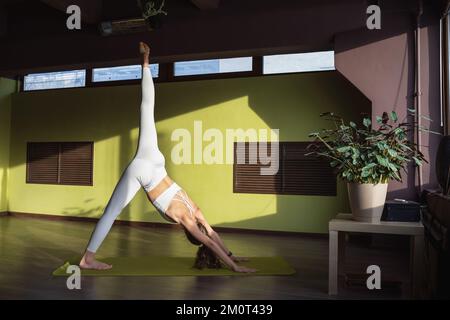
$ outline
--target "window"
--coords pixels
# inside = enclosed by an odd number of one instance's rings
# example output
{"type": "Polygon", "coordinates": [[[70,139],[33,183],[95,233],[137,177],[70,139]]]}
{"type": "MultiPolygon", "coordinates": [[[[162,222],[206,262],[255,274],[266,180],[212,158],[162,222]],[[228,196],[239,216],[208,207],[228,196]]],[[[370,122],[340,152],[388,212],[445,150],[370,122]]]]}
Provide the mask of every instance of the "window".
{"type": "MultiPolygon", "coordinates": [[[[161,64],[151,64],[150,67],[153,78],[158,78],[158,81],[170,81],[198,79],[224,78],[244,76],[259,76],[265,74],[291,73],[316,71],[335,70],[334,61],[334,51],[317,52],[259,56],[251,56],[231,58],[224,58],[168,62],[161,64]]],[[[129,81],[141,79],[142,69],[141,65],[124,65],[89,69],[42,73],[35,73],[24,76],[23,83],[23,90],[26,91],[76,87],[114,85],[125,84],[129,81]],[[90,78],[86,83],[86,73],[90,78]]]]}
{"type": "Polygon", "coordinates": [[[30,74],[24,77],[24,91],[51,89],[62,88],[81,87],[85,87],[85,82],[86,70],[72,70],[70,71],[65,71],[44,73],[40,73],[30,74]]]}
{"type": "MultiPolygon", "coordinates": [[[[128,65],[130,66],[125,66],[102,68],[94,68],[92,74],[92,82],[98,82],[117,81],[124,80],[141,79],[142,73],[142,65],[128,65]]],[[[151,64],[150,67],[151,73],[153,78],[157,78],[159,75],[159,64],[151,64]]]]}
{"type": "Polygon", "coordinates": [[[264,56],[263,61],[263,74],[271,74],[284,73],[301,72],[322,71],[335,69],[334,62],[334,51],[325,51],[321,52],[302,53],[294,54],[288,54],[264,56]]]}
{"type": "Polygon", "coordinates": [[[70,185],[92,185],[93,167],[93,142],[29,142],[27,145],[27,157],[26,180],[27,183],[53,184],[70,185]]]}
{"type": "Polygon", "coordinates": [[[177,62],[174,63],[174,75],[177,76],[203,75],[208,74],[228,73],[235,72],[241,72],[252,71],[253,57],[240,57],[238,58],[215,59],[203,60],[197,60],[177,62]]]}
{"type": "MultiPolygon", "coordinates": [[[[302,195],[336,196],[336,176],[328,161],[314,156],[304,156],[308,152],[306,149],[310,142],[279,142],[279,165],[278,172],[274,175],[261,175],[261,168],[269,166],[258,163],[253,164],[248,160],[253,156],[256,160],[255,153],[259,154],[258,143],[250,143],[246,142],[242,148],[237,147],[239,143],[234,144],[233,187],[233,192],[238,193],[302,195]],[[244,164],[238,164],[237,160],[239,156],[246,160],[244,164]]],[[[271,150],[269,145],[266,150],[271,150]]]]}

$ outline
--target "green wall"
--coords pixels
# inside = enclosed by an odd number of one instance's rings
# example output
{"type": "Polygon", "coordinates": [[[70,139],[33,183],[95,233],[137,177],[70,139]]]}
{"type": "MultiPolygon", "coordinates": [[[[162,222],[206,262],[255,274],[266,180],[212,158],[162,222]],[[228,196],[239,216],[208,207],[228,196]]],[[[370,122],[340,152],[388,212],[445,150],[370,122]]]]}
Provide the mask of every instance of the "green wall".
{"type": "Polygon", "coordinates": [[[0,213],[7,211],[7,190],[8,172],[10,152],[9,153],[10,143],[10,126],[11,104],[11,96],[16,88],[16,81],[3,78],[0,78],[0,213]]]}
{"type": "MultiPolygon", "coordinates": [[[[307,133],[328,125],[319,118],[319,113],[327,111],[335,111],[350,119],[356,119],[361,111],[370,112],[370,102],[337,72],[324,72],[243,78],[164,83],[156,85],[156,116],[160,148],[165,155],[168,172],[190,195],[197,202],[212,225],[253,229],[308,232],[326,232],[328,220],[339,211],[348,211],[346,189],[341,182],[338,187],[338,195],[334,197],[239,194],[232,193],[232,164],[197,165],[191,164],[175,165],[170,158],[171,149],[178,143],[171,140],[172,131],[177,128],[185,128],[192,132],[194,120],[203,120],[203,130],[216,127],[225,135],[225,128],[261,129],[280,128],[280,141],[308,140],[307,133]]],[[[139,118],[140,86],[124,86],[73,89],[20,93],[13,95],[9,192],[9,211],[99,218],[122,171],[133,157],[137,143],[139,118]],[[68,140],[94,140],[94,186],[66,186],[31,184],[25,184],[26,141],[62,141],[68,140]]],[[[148,201],[144,192],[140,191],[137,196],[118,218],[122,220],[165,222],[148,201]]]]}

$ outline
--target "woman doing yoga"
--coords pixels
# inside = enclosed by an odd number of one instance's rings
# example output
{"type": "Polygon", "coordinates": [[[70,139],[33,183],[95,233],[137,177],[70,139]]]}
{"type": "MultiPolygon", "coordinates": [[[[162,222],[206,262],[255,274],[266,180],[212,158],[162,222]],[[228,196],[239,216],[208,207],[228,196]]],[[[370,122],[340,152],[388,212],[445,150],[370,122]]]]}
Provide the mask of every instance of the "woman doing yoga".
{"type": "Polygon", "coordinates": [[[163,218],[173,223],[181,224],[189,240],[196,245],[204,244],[197,254],[196,266],[201,268],[205,266],[210,267],[220,267],[219,259],[235,272],[255,272],[256,270],[235,264],[246,259],[233,256],[216,232],[209,225],[198,207],[188,196],[167,174],[165,167],[165,158],[158,148],[154,114],[154,106],[155,94],[153,81],[149,67],[149,58],[150,50],[148,46],[141,42],[139,47],[143,58],[142,79],[142,102],[140,108],[140,127],[137,151],[133,159],[125,170],[116,186],[101,218],[97,224],[84,254],[79,264],[81,268],[104,270],[113,267],[95,259],[95,253],[107,235],[114,221],[124,208],[134,197],[138,190],[142,187],[151,201],[163,218]]]}

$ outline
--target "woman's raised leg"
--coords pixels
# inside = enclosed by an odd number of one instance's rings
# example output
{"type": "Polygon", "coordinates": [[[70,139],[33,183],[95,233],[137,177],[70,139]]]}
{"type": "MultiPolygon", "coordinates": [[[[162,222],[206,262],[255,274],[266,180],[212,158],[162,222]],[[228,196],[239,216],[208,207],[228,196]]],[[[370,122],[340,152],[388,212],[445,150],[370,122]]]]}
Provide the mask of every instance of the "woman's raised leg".
{"type": "Polygon", "coordinates": [[[140,125],[138,145],[137,151],[135,157],[147,160],[158,160],[157,157],[162,157],[158,147],[156,126],[155,125],[154,111],[155,101],[155,90],[153,80],[149,66],[148,60],[149,58],[149,48],[145,44],[141,43],[141,52],[143,56],[142,75],[141,87],[142,93],[142,100],[140,110],[140,125]]]}

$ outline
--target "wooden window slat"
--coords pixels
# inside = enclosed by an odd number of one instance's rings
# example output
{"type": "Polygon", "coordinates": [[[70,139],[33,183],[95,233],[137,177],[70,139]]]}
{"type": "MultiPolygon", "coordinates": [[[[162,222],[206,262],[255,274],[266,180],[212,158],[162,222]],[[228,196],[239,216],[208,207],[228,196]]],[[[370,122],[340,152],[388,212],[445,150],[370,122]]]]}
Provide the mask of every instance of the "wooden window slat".
{"type": "Polygon", "coordinates": [[[60,184],[81,185],[92,185],[92,144],[88,142],[65,142],[61,144],[61,177],[60,184]]]}
{"type": "Polygon", "coordinates": [[[92,185],[93,181],[93,142],[29,142],[27,145],[27,176],[26,183],[33,183],[58,184],[67,185],[92,185]]]}
{"type": "MultiPolygon", "coordinates": [[[[313,156],[304,155],[309,152],[306,148],[311,142],[279,142],[278,172],[274,175],[261,175],[261,168],[270,167],[270,165],[263,165],[259,162],[255,163],[249,163],[249,159],[258,159],[259,148],[257,143],[242,142],[234,144],[233,189],[234,193],[288,194],[297,195],[311,195],[332,196],[336,196],[336,177],[327,160],[313,156]],[[238,156],[245,160],[245,163],[237,163],[238,156]]],[[[267,146],[267,151],[270,157],[270,142],[267,146]]]]}
{"type": "Polygon", "coordinates": [[[27,143],[27,166],[26,183],[58,183],[58,143],[46,142],[44,143],[27,143]]]}

